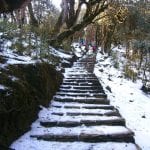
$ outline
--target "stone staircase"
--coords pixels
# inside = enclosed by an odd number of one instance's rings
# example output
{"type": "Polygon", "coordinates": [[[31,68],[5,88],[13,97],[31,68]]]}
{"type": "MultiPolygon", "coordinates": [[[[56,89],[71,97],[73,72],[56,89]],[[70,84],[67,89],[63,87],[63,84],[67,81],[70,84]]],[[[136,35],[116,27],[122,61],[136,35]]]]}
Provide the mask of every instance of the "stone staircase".
{"type": "Polygon", "coordinates": [[[64,74],[64,79],[60,89],[53,98],[52,102],[50,107],[41,111],[39,115],[39,126],[31,132],[30,138],[39,141],[38,140],[47,142],[50,150],[107,150],[135,150],[139,149],[135,142],[134,138],[134,134],[131,130],[126,127],[125,123],[125,119],[119,114],[118,110],[111,105],[102,87],[97,78],[93,73],[94,64],[95,58],[91,56],[86,57],[81,59],[74,63],[72,68],[67,68],[64,74]]]}

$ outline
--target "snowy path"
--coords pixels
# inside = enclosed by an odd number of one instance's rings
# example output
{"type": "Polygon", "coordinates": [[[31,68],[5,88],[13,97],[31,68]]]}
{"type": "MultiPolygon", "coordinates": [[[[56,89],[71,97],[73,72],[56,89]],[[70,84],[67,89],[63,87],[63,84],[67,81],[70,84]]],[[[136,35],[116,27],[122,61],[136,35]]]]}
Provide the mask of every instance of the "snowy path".
{"type": "Polygon", "coordinates": [[[80,59],[78,62],[75,62],[72,68],[68,68],[64,74],[65,77],[60,89],[53,98],[53,99],[49,108],[44,108],[40,111],[38,120],[33,123],[30,131],[26,133],[11,145],[11,148],[18,150],[139,150],[134,141],[134,133],[129,129],[125,125],[125,121],[119,113],[117,109],[110,105],[106,95],[103,90],[103,89],[95,75],[93,74],[94,60],[93,56],[80,59]]]}

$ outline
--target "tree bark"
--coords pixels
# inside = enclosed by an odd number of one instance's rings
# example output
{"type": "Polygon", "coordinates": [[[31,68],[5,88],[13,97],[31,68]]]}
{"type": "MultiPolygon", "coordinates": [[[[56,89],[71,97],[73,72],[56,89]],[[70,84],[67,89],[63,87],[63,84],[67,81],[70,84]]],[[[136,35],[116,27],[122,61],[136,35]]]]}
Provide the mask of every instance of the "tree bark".
{"type": "Polygon", "coordinates": [[[32,4],[31,1],[28,5],[28,7],[30,18],[30,24],[36,27],[38,27],[38,22],[34,15],[32,4]]]}
{"type": "Polygon", "coordinates": [[[87,13],[85,15],[87,16],[84,16],[83,21],[81,23],[73,25],[72,27],[66,30],[59,34],[51,40],[49,40],[50,45],[55,46],[53,47],[57,46],[63,42],[63,40],[67,39],[68,38],[73,35],[76,31],[80,31],[83,28],[90,24],[95,18],[95,17],[105,10],[108,6],[109,5],[104,5],[100,6],[100,5],[96,3],[97,5],[94,7],[95,9],[96,10],[91,13],[88,13],[88,16],[87,13]]]}

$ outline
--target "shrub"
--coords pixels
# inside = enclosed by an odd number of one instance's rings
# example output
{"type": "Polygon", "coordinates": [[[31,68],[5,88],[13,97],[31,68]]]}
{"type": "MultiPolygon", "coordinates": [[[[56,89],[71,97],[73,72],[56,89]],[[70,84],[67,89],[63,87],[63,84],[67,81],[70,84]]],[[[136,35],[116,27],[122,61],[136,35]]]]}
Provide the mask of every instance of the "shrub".
{"type": "Polygon", "coordinates": [[[129,65],[125,65],[124,70],[124,74],[125,78],[131,79],[134,83],[137,79],[138,74],[132,69],[131,69],[129,65]]]}

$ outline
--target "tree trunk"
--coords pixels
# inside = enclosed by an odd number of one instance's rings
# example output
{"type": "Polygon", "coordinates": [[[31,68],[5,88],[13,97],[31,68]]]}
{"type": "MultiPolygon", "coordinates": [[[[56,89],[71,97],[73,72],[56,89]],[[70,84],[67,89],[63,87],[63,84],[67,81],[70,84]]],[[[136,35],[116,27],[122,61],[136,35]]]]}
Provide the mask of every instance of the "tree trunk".
{"type": "Polygon", "coordinates": [[[32,6],[32,5],[31,1],[28,5],[28,7],[30,18],[30,24],[36,27],[38,27],[38,22],[35,17],[34,14],[32,6]]]}
{"type": "Polygon", "coordinates": [[[64,11],[63,8],[58,19],[55,25],[53,32],[53,34],[55,34],[60,32],[60,28],[62,27],[63,23],[63,17],[64,11]]]}
{"type": "Polygon", "coordinates": [[[68,38],[73,35],[76,31],[80,31],[80,30],[88,25],[94,20],[96,16],[105,10],[108,6],[108,5],[105,6],[100,8],[99,11],[95,12],[97,13],[91,14],[85,18],[83,20],[81,23],[75,25],[69,29],[66,30],[59,34],[51,40],[49,40],[50,45],[55,46],[53,47],[57,46],[63,42],[63,40],[67,39],[68,38]]]}

